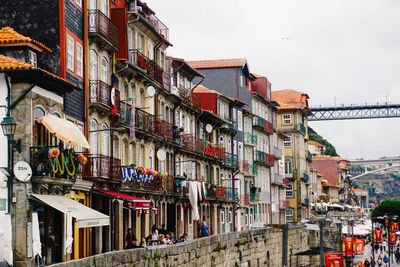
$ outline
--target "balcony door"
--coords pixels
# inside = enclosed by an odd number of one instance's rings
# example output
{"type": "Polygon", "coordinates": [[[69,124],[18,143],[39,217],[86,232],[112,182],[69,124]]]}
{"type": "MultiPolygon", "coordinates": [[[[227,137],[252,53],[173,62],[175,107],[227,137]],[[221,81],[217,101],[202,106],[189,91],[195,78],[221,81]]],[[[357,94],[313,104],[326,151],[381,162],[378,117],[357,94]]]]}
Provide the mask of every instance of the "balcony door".
{"type": "Polygon", "coordinates": [[[109,7],[108,6],[108,1],[110,0],[100,0],[101,4],[100,2],[100,10],[102,13],[108,17],[108,11],[109,7]]]}
{"type": "Polygon", "coordinates": [[[95,50],[91,49],[93,50],[90,50],[90,80],[98,80],[98,56],[95,50]]]}
{"type": "Polygon", "coordinates": [[[97,132],[93,132],[98,130],[98,124],[96,120],[94,119],[93,118],[90,122],[90,142],[91,154],[98,154],[98,134],[97,132]]]}
{"type": "Polygon", "coordinates": [[[109,74],[109,69],[108,60],[104,57],[102,57],[101,62],[101,81],[107,84],[108,84],[109,74]]]}
{"type": "Polygon", "coordinates": [[[103,124],[101,130],[102,130],[101,135],[101,154],[107,156],[109,156],[109,148],[110,138],[109,129],[107,124],[103,124]]]}

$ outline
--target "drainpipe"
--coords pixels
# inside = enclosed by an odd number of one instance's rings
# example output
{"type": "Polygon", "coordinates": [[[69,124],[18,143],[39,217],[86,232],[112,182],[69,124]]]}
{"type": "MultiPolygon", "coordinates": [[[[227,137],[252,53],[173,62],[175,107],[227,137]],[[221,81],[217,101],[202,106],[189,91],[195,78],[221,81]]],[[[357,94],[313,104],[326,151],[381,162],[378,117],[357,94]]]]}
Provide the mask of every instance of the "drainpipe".
{"type": "Polygon", "coordinates": [[[191,89],[191,92],[193,92],[193,91],[198,85],[204,81],[205,77],[202,77],[200,81],[191,89]]]}

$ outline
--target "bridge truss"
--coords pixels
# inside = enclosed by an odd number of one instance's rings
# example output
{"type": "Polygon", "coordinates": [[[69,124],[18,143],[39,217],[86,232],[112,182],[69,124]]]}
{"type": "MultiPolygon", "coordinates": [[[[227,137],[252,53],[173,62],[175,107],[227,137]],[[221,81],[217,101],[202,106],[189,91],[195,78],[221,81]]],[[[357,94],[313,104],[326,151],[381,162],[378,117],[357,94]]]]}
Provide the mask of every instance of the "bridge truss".
{"type": "Polygon", "coordinates": [[[362,105],[347,105],[324,107],[311,107],[312,115],[308,119],[308,121],[340,120],[361,119],[384,118],[393,118],[400,117],[400,104],[396,104],[384,103],[386,104],[362,105]]]}

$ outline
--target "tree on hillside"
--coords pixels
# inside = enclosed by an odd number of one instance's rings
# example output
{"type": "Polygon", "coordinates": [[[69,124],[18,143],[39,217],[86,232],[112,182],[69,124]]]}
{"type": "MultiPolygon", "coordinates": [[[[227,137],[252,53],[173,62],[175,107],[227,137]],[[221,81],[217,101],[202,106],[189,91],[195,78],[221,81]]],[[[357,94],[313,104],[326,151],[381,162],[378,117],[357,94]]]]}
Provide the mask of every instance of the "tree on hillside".
{"type": "Polygon", "coordinates": [[[323,154],[325,155],[334,156],[339,156],[336,151],[335,147],[325,139],[317,133],[310,127],[308,127],[308,130],[309,140],[317,142],[325,146],[325,150],[323,154]]]}
{"type": "Polygon", "coordinates": [[[387,215],[390,217],[390,216],[394,216],[397,215],[400,219],[400,201],[396,200],[384,200],[377,206],[379,207],[374,208],[371,213],[371,217],[377,217],[387,215]]]}

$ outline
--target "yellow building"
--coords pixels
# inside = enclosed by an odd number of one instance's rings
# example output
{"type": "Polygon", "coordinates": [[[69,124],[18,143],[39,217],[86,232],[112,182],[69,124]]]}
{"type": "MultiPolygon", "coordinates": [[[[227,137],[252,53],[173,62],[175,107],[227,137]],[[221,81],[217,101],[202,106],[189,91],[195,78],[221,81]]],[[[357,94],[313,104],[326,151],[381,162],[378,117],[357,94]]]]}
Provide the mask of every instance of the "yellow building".
{"type": "Polygon", "coordinates": [[[277,129],[288,136],[284,139],[285,175],[285,179],[289,179],[286,191],[286,196],[289,206],[286,210],[286,222],[295,222],[299,221],[303,218],[309,217],[309,203],[310,205],[308,185],[309,187],[309,157],[306,142],[308,138],[307,125],[307,118],[311,113],[308,104],[308,95],[304,93],[293,90],[281,90],[272,92],[272,100],[277,102],[279,105],[277,108],[277,129]]]}

